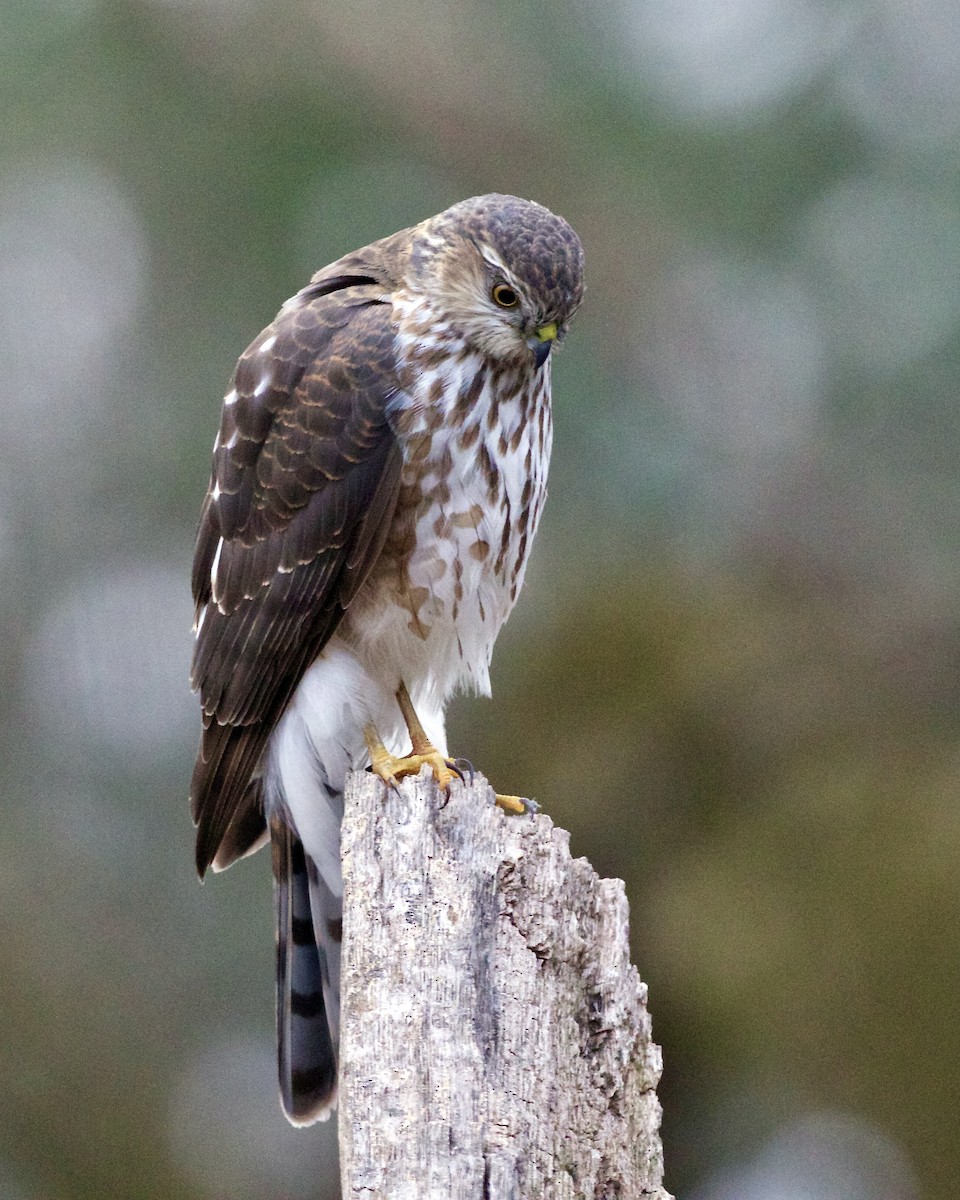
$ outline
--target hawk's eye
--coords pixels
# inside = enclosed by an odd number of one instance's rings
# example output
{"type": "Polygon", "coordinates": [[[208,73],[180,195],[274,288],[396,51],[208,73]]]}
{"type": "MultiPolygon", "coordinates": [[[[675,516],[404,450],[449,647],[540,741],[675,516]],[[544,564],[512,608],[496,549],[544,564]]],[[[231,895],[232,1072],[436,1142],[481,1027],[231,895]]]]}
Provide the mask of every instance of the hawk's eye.
{"type": "Polygon", "coordinates": [[[518,293],[511,287],[504,283],[497,283],[492,290],[491,295],[496,304],[504,308],[512,308],[518,305],[520,299],[518,293]]]}

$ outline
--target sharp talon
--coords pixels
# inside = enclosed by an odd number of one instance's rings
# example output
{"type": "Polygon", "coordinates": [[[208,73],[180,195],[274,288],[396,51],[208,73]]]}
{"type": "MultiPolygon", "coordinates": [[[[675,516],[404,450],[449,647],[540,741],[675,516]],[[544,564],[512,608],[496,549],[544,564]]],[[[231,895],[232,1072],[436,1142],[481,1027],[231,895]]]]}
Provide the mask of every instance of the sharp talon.
{"type": "Polygon", "coordinates": [[[462,781],[464,781],[464,775],[460,765],[460,764],[466,760],[458,759],[453,760],[447,759],[446,762],[447,767],[462,781]]]}
{"type": "Polygon", "coordinates": [[[476,773],[472,763],[466,758],[461,757],[452,761],[451,766],[455,770],[463,781],[465,771],[469,776],[469,784],[472,786],[474,782],[476,773]]]}
{"type": "Polygon", "coordinates": [[[398,781],[412,775],[417,775],[425,764],[430,767],[438,784],[442,790],[446,790],[453,778],[464,778],[453,762],[442,757],[438,751],[428,746],[423,746],[405,757],[397,757],[384,750],[376,749],[371,766],[372,772],[396,790],[399,795],[398,781]]]}
{"type": "Polygon", "coordinates": [[[371,764],[364,769],[368,772],[375,775],[391,789],[397,796],[401,795],[398,779],[393,775],[388,775],[377,769],[371,764]]]}

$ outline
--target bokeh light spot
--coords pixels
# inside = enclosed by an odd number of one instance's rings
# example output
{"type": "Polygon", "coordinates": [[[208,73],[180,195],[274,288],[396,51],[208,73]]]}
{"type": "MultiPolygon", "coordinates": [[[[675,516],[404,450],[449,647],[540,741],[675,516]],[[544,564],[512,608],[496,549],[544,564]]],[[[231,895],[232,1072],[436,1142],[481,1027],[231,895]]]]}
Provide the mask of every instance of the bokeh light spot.
{"type": "Polygon", "coordinates": [[[27,685],[36,722],[44,729],[49,750],[59,756],[90,746],[128,761],[151,760],[191,741],[195,734],[196,706],[189,693],[188,676],[191,647],[191,605],[180,572],[161,564],[111,563],[94,575],[75,581],[43,615],[35,633],[26,664],[27,685]]]}

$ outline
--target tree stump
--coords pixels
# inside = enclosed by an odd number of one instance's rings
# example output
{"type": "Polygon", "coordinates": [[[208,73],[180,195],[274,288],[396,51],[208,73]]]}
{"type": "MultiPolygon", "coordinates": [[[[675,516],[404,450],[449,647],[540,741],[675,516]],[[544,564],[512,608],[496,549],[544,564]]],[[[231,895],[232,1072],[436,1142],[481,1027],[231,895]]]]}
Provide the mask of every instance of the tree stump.
{"type": "Polygon", "coordinates": [[[355,773],[348,781],[343,829],[344,919],[339,1125],[343,1200],[610,1200],[670,1199],[662,1187],[661,1112],[655,1089],[661,1070],[661,1052],[652,1040],[645,985],[628,959],[628,908],[621,880],[600,880],[587,861],[569,856],[569,836],[544,815],[510,817],[494,806],[492,789],[481,776],[443,794],[427,769],[392,791],[368,773],[355,773]]]}

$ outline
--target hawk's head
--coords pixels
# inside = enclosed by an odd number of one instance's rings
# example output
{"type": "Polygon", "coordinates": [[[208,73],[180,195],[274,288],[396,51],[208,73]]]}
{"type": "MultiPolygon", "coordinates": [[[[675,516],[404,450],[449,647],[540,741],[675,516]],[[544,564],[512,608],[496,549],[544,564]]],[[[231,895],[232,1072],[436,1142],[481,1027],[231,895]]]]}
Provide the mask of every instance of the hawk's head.
{"type": "Polygon", "coordinates": [[[539,204],[509,195],[489,194],[461,202],[414,228],[407,282],[413,292],[424,295],[439,320],[447,319],[479,351],[492,358],[511,362],[526,361],[541,367],[555,341],[562,337],[583,296],[583,253],[579,238],[567,222],[539,204]]]}

